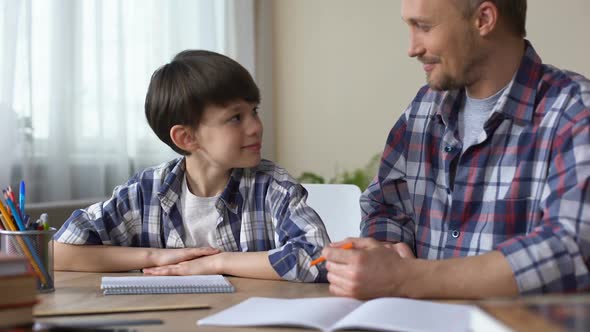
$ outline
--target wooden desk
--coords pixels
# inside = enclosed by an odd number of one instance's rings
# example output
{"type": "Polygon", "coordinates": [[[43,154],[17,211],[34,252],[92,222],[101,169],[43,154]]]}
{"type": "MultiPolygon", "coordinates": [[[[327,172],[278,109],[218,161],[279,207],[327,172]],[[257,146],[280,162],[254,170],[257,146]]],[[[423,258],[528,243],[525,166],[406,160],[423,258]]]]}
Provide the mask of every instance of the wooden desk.
{"type": "MultiPolygon", "coordinates": [[[[162,319],[165,325],[148,325],[130,327],[139,331],[239,331],[259,331],[261,328],[240,328],[202,327],[196,325],[196,321],[240,302],[252,296],[290,298],[330,296],[327,284],[310,284],[228,277],[236,289],[236,293],[152,295],[103,296],[100,290],[100,277],[108,275],[124,275],[122,274],[109,274],[74,272],[55,272],[56,292],[40,295],[41,303],[35,307],[40,309],[51,308],[103,308],[134,305],[179,304],[210,304],[210,309],[203,309],[98,315],[38,318],[36,322],[46,322],[57,323],[61,322],[132,319],[162,319]]],[[[560,331],[559,327],[550,323],[526,309],[525,305],[531,303],[581,303],[590,304],[590,295],[581,296],[549,296],[525,298],[516,300],[494,300],[471,302],[478,305],[507,325],[518,331],[560,331]]],[[[300,328],[272,328],[264,328],[264,332],[283,331],[304,331],[300,328]]]]}
{"type": "MultiPolygon", "coordinates": [[[[144,313],[125,313],[119,314],[37,318],[36,321],[52,323],[78,321],[133,319],[160,319],[164,320],[164,325],[150,325],[131,327],[139,331],[226,331],[237,332],[236,328],[201,327],[196,325],[197,320],[227,308],[253,296],[291,298],[329,296],[328,284],[314,284],[227,277],[236,289],[235,293],[134,295],[118,295],[104,296],[100,289],[100,278],[109,275],[115,276],[130,275],[130,274],[67,272],[59,272],[55,271],[55,292],[40,295],[40,302],[35,309],[54,308],[100,308],[122,306],[154,305],[159,304],[208,304],[211,308],[205,309],[148,312],[144,313]]],[[[240,328],[239,331],[256,331],[256,328],[240,328]]],[[[269,328],[264,331],[271,332],[275,329],[269,328]]],[[[290,329],[295,332],[302,329],[290,329]]]]}

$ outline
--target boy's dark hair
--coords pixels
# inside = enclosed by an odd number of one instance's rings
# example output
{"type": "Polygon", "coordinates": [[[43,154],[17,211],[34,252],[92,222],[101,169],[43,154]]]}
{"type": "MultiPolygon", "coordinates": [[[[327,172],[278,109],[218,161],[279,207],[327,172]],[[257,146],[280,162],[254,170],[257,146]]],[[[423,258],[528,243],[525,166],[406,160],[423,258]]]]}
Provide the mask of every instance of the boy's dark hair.
{"type": "Polygon", "coordinates": [[[152,75],[146,96],[145,105],[145,115],[150,126],[159,138],[175,151],[183,155],[189,155],[190,153],[177,147],[173,142],[170,136],[170,130],[175,125],[185,125],[195,128],[198,124],[206,107],[211,105],[224,106],[231,102],[241,100],[251,103],[260,103],[259,89],[248,71],[238,63],[227,56],[206,50],[185,50],[176,55],[171,62],[157,69],[152,75]]]}

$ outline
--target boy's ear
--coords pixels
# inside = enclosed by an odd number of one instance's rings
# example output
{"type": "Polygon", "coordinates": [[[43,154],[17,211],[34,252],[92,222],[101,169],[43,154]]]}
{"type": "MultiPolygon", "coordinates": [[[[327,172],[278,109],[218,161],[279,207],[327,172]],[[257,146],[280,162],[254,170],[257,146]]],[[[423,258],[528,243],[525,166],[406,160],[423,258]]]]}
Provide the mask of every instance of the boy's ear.
{"type": "Polygon", "coordinates": [[[181,149],[186,151],[191,152],[197,149],[199,145],[194,134],[194,130],[188,126],[180,125],[174,125],[170,130],[170,135],[171,139],[176,146],[181,149]]]}

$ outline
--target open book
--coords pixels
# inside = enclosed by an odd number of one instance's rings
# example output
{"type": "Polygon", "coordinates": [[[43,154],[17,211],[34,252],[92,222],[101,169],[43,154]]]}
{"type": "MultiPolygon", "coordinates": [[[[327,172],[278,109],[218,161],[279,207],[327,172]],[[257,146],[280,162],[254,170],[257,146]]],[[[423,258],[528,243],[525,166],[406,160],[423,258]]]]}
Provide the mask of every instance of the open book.
{"type": "Polygon", "coordinates": [[[102,277],[101,288],[103,291],[104,295],[139,294],[183,293],[221,293],[234,292],[234,288],[228,280],[221,275],[193,275],[189,276],[134,276],[112,277],[102,277]]]}
{"type": "Polygon", "coordinates": [[[511,330],[475,306],[454,304],[449,304],[400,298],[380,298],[365,302],[353,299],[336,297],[293,299],[282,299],[253,297],[232,307],[198,321],[197,325],[228,326],[297,326],[329,331],[344,329],[359,329],[383,331],[447,331],[451,332],[474,331],[492,331],[499,332],[511,330]]]}

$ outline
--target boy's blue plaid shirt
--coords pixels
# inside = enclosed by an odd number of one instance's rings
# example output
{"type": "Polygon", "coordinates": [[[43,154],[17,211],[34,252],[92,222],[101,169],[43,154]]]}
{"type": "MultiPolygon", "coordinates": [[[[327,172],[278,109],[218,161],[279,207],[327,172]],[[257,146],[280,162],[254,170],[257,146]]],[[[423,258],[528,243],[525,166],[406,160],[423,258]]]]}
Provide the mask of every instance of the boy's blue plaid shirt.
{"type": "Polygon", "coordinates": [[[494,250],[502,251],[512,268],[521,293],[576,291],[590,288],[590,236],[590,82],[579,75],[564,72],[543,64],[528,40],[525,53],[518,72],[497,103],[477,144],[461,154],[462,144],[457,138],[457,113],[464,99],[464,91],[439,92],[423,88],[391,131],[387,141],[378,175],[360,199],[363,212],[362,235],[393,242],[402,241],[414,248],[418,258],[437,259],[475,255],[494,250]]]}
{"type": "MultiPolygon", "coordinates": [[[[226,252],[269,251],[269,261],[278,274],[285,279],[306,282],[326,280],[326,272],[323,266],[310,266],[310,262],[319,256],[323,247],[329,243],[327,232],[318,215],[304,202],[308,194],[286,171],[269,161],[263,160],[258,167],[247,169],[234,169],[230,179],[216,205],[220,215],[217,226],[217,247],[226,252]]],[[[184,158],[180,158],[159,166],[142,171],[129,180],[127,184],[115,188],[112,199],[92,205],[87,210],[76,210],[54,237],[56,241],[69,244],[104,245],[163,248],[183,248],[184,230],[179,204],[182,178],[185,174],[184,158]]]]}

